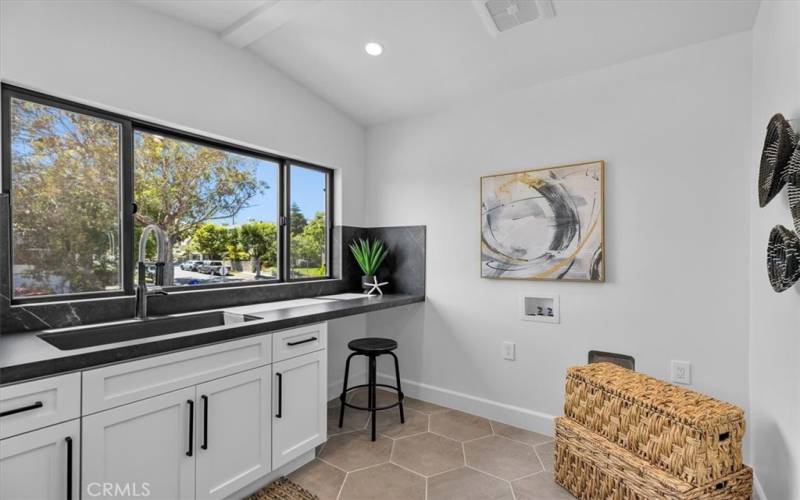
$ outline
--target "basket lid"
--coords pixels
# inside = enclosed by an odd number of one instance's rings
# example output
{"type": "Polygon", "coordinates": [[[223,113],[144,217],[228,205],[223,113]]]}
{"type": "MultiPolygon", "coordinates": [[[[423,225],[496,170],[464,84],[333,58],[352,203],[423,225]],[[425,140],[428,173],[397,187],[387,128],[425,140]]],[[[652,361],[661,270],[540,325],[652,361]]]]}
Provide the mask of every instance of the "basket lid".
{"type": "Polygon", "coordinates": [[[597,386],[621,398],[649,407],[653,410],[671,417],[693,427],[701,429],[728,422],[743,420],[744,412],[736,406],[697,392],[674,385],[652,377],[626,369],[610,363],[598,363],[569,368],[567,376],[581,380],[590,385],[597,386]]]}
{"type": "Polygon", "coordinates": [[[800,280],[800,238],[792,231],[781,225],[776,225],[770,233],[767,251],[767,269],[770,282],[775,292],[782,292],[790,288],[800,280]]]}

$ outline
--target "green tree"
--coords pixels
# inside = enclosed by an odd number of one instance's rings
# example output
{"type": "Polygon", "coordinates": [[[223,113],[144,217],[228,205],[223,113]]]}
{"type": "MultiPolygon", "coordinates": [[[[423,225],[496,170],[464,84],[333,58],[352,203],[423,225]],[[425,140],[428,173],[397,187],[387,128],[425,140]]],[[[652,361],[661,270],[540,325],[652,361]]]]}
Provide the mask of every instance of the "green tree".
{"type": "MultiPolygon", "coordinates": [[[[135,175],[135,199],[139,206],[136,222],[143,225],[158,224],[169,236],[171,246],[184,240],[210,220],[232,218],[254,197],[269,188],[266,183],[257,179],[258,160],[189,142],[137,131],[134,138],[135,175]]],[[[165,267],[165,283],[172,284],[174,266],[169,261],[165,267]]],[[[231,249],[220,250],[215,248],[214,258],[219,258],[231,249]]]]}
{"type": "Polygon", "coordinates": [[[240,246],[250,257],[256,278],[261,277],[262,265],[273,266],[277,265],[277,229],[276,224],[272,223],[252,221],[241,225],[238,229],[238,241],[240,246]]]}
{"type": "Polygon", "coordinates": [[[295,268],[311,268],[315,267],[320,268],[320,272],[324,274],[326,267],[326,254],[325,250],[326,236],[326,227],[325,214],[322,212],[317,212],[312,220],[305,225],[301,234],[296,235],[292,235],[291,243],[292,257],[295,268]]]}
{"type": "Polygon", "coordinates": [[[209,259],[222,259],[230,253],[232,248],[236,249],[236,230],[212,223],[204,223],[197,228],[194,232],[191,239],[191,246],[194,251],[201,254],[209,259]]]}
{"type": "Polygon", "coordinates": [[[90,116],[70,112],[37,103],[11,98],[10,105],[13,231],[14,243],[14,264],[21,270],[17,273],[30,281],[23,286],[15,275],[14,290],[19,295],[86,292],[120,288],[119,223],[119,185],[121,132],[116,124],[90,116]]]}
{"type": "Polygon", "coordinates": [[[292,203],[290,210],[290,231],[292,236],[296,236],[301,235],[308,222],[297,203],[292,203]]]}

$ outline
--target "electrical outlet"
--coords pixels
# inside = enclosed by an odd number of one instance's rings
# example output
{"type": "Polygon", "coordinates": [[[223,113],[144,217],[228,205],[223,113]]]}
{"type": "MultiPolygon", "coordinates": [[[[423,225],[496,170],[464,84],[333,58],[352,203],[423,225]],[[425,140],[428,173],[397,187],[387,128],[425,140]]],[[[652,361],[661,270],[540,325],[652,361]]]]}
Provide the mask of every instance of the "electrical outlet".
{"type": "Polygon", "coordinates": [[[671,365],[671,381],[675,383],[687,385],[691,385],[691,363],[687,361],[672,360],[671,365]]]}
{"type": "Polygon", "coordinates": [[[502,345],[502,354],[504,359],[509,360],[515,360],[515,343],[508,341],[504,341],[502,345]]]}

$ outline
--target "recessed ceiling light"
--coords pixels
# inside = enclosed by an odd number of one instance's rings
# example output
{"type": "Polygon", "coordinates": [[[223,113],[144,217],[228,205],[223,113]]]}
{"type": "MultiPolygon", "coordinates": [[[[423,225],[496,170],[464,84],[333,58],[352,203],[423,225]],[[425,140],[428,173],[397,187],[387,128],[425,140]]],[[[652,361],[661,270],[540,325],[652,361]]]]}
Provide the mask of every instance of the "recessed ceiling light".
{"type": "Polygon", "coordinates": [[[383,50],[382,45],[376,42],[370,42],[365,45],[364,49],[365,49],[366,53],[372,56],[378,56],[382,54],[383,50]]]}

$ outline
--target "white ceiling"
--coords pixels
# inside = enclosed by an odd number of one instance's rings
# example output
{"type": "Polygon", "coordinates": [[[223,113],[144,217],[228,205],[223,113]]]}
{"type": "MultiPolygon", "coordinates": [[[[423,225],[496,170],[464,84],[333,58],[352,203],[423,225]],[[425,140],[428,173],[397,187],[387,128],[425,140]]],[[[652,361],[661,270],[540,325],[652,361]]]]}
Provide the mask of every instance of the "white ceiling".
{"type": "Polygon", "coordinates": [[[439,110],[458,102],[551,80],[752,28],[758,10],[759,0],[554,0],[556,18],[536,20],[494,37],[488,32],[471,0],[131,0],[136,3],[216,33],[229,43],[252,51],[363,124],[369,125],[439,110]],[[368,41],[379,41],[386,49],[381,57],[366,56],[362,46],[368,41]]]}

